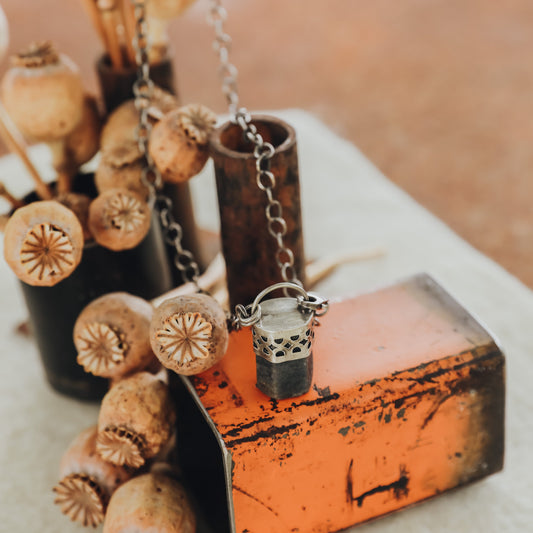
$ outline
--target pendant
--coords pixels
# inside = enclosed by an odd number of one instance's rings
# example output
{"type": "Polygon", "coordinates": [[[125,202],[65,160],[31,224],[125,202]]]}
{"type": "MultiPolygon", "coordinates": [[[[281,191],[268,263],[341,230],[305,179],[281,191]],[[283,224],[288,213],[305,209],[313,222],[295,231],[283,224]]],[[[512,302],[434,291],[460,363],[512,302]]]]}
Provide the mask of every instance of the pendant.
{"type": "Polygon", "coordinates": [[[284,399],[302,395],[309,391],[312,382],[313,368],[313,350],[314,328],[318,323],[317,317],[327,313],[328,302],[309,293],[296,283],[284,282],[270,286],[260,293],[250,307],[237,309],[242,325],[252,325],[253,345],[256,358],[257,387],[265,394],[274,399],[284,399]],[[268,294],[278,289],[290,289],[298,293],[297,297],[280,297],[262,301],[268,294]],[[249,316],[243,320],[242,313],[249,310],[249,316]]]}

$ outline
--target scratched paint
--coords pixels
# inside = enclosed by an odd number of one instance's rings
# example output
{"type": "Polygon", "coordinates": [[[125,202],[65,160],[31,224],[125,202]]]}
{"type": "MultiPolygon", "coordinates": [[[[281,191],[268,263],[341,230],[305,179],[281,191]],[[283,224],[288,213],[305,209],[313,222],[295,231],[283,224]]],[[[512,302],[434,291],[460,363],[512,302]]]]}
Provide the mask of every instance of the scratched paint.
{"type": "Polygon", "coordinates": [[[255,387],[254,360],[249,332],[232,333],[227,357],[214,369],[194,378],[193,382],[233,459],[233,501],[237,533],[334,532],[408,506],[501,469],[503,452],[504,358],[489,335],[425,276],[367,296],[332,305],[317,336],[314,386],[309,393],[296,399],[276,401],[263,396],[255,387]],[[374,350],[378,333],[380,350],[374,350]]]}

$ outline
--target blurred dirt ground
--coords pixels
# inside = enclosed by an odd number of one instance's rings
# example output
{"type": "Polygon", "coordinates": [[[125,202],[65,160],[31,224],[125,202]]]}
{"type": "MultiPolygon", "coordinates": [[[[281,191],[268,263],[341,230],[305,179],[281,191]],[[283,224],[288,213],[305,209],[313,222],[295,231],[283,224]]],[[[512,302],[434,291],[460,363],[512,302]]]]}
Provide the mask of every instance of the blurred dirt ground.
{"type": "MultiPolygon", "coordinates": [[[[404,0],[400,2],[351,0],[261,1],[227,0],[229,15],[227,28],[234,40],[232,59],[239,69],[242,100],[249,109],[299,107],[311,111],[341,135],[351,140],[391,179],[447,223],[464,238],[533,288],[533,181],[531,177],[533,166],[533,69],[529,54],[533,47],[533,2],[526,0],[498,2],[491,0],[404,0]]],[[[101,47],[79,1],[0,0],[11,26],[11,52],[34,40],[51,39],[81,66],[88,88],[97,89],[93,63],[101,47]]],[[[199,101],[221,112],[225,109],[216,74],[216,62],[211,47],[212,33],[203,20],[208,0],[200,0],[183,18],[172,23],[172,39],[180,93],[183,101],[199,101]]]]}

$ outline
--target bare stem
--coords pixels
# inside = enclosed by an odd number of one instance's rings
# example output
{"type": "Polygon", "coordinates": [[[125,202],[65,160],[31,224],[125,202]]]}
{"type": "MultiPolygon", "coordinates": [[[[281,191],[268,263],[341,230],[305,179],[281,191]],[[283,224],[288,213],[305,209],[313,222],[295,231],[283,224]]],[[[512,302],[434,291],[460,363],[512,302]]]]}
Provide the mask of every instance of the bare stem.
{"type": "MultiPolygon", "coordinates": [[[[198,286],[203,290],[207,292],[211,291],[213,287],[217,286],[220,282],[224,281],[226,273],[224,258],[221,253],[218,253],[208,266],[203,274],[198,279],[198,286]]],[[[166,300],[173,297],[191,294],[194,294],[197,290],[196,284],[190,283],[186,283],[152,300],[151,303],[156,307],[157,307],[166,300]]]]}
{"type": "MultiPolygon", "coordinates": [[[[370,249],[355,251],[336,253],[307,264],[306,269],[307,286],[311,288],[332,274],[340,266],[362,261],[376,259],[386,254],[384,248],[376,247],[370,249]]],[[[223,257],[220,252],[213,260],[202,275],[198,279],[198,284],[203,291],[210,292],[212,297],[226,310],[229,303],[227,287],[225,285],[226,271],[223,257]]],[[[186,283],[152,300],[152,304],[157,307],[167,299],[182,295],[194,294],[198,288],[192,283],[186,283]]]]}
{"type": "Polygon", "coordinates": [[[57,173],[57,193],[63,193],[70,192],[72,187],[72,178],[76,171],[76,166],[73,160],[72,154],[68,148],[64,139],[59,140],[48,143],[48,145],[52,153],[53,165],[57,173]]]}
{"type": "Polygon", "coordinates": [[[9,215],[7,214],[1,214],[0,217],[0,232],[4,233],[5,227],[9,219],[9,215]]]}
{"type": "Polygon", "coordinates": [[[100,16],[100,12],[96,4],[96,0],[81,0],[89,17],[92,23],[105,46],[107,49],[107,45],[104,30],[100,16]]]}
{"type": "Polygon", "coordinates": [[[136,58],[133,46],[133,39],[135,35],[135,22],[133,8],[130,0],[118,0],[120,12],[124,29],[125,44],[127,60],[130,66],[136,66],[136,58]]]}
{"type": "Polygon", "coordinates": [[[306,273],[307,285],[311,288],[324,279],[330,276],[338,268],[343,265],[349,264],[362,261],[375,259],[385,255],[385,249],[377,247],[364,250],[343,252],[330,255],[309,263],[306,267],[306,273]]]}
{"type": "Polygon", "coordinates": [[[0,183],[0,196],[2,197],[11,204],[12,208],[16,209],[25,205],[24,202],[16,198],[6,189],[5,185],[1,182],[0,183]]]}
{"type": "Polygon", "coordinates": [[[0,136],[9,150],[13,153],[19,156],[35,183],[35,189],[38,196],[42,199],[51,199],[53,196],[49,187],[45,184],[37,170],[29,158],[27,153],[25,144],[20,134],[11,121],[2,105],[0,103],[0,136]]]}
{"type": "Polygon", "coordinates": [[[114,0],[98,0],[97,5],[100,12],[100,16],[107,46],[107,51],[110,57],[111,63],[114,68],[122,68],[124,65],[118,32],[118,25],[116,4],[114,0]]]}

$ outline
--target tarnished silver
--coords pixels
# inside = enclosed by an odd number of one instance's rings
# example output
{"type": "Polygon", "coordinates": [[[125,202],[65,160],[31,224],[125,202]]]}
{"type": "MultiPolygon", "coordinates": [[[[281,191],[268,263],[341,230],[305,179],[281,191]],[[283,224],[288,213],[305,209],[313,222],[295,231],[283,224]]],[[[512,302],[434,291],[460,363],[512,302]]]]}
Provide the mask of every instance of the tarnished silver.
{"type": "Polygon", "coordinates": [[[314,315],[312,311],[302,311],[293,297],[284,297],[265,301],[261,305],[261,318],[252,328],[254,353],[272,363],[282,363],[293,360],[306,358],[310,356],[314,337],[314,315]]]}
{"type": "Polygon", "coordinates": [[[149,200],[158,212],[160,221],[165,237],[166,242],[175,249],[174,264],[178,270],[184,282],[191,282],[195,284],[200,292],[198,281],[200,272],[199,267],[192,253],[182,247],[183,229],[174,218],[172,212],[173,205],[172,200],[160,192],[162,185],[162,177],[149,152],[148,147],[152,127],[148,113],[154,88],[154,84],[150,77],[149,52],[149,42],[147,30],[146,4],[147,0],[131,0],[134,9],[135,27],[135,35],[132,42],[137,66],[137,78],[133,86],[136,107],[139,112],[139,120],[135,134],[139,149],[144,158],[145,162],[142,172],[141,181],[147,188],[149,192],[149,200]]]}
{"type": "Polygon", "coordinates": [[[311,353],[314,334],[313,328],[315,324],[315,310],[306,307],[305,303],[311,301],[307,292],[297,284],[284,282],[273,285],[264,290],[257,296],[250,309],[250,315],[258,315],[252,325],[253,343],[254,352],[257,356],[276,364],[309,357],[311,353]],[[300,297],[282,297],[263,301],[264,298],[277,289],[289,289],[298,293],[300,297]]]}

